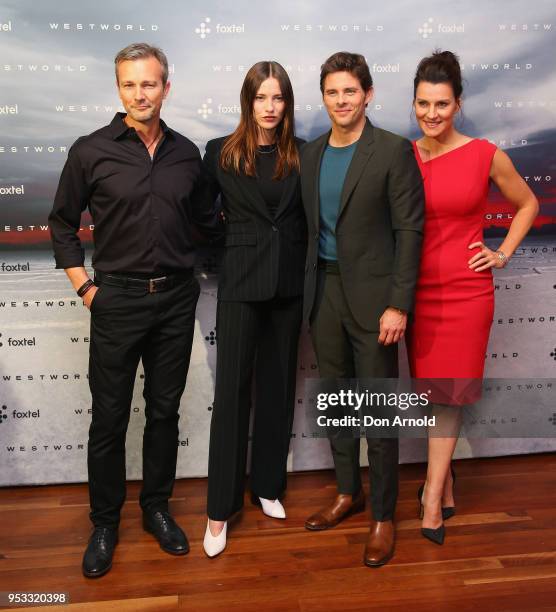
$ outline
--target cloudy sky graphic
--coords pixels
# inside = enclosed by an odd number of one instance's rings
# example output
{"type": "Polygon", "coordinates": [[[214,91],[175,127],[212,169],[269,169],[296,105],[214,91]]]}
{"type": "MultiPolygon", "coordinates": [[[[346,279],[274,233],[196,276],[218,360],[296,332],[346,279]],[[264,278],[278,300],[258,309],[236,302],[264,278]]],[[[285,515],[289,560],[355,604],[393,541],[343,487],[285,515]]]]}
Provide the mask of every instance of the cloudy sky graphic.
{"type": "MultiPolygon", "coordinates": [[[[413,74],[419,60],[436,48],[454,50],[460,57],[466,82],[462,132],[489,139],[508,151],[522,174],[544,177],[533,185],[543,202],[544,213],[556,216],[554,190],[549,179],[555,171],[556,64],[553,59],[556,27],[556,6],[552,0],[538,0],[525,6],[521,0],[466,1],[432,0],[424,5],[407,0],[384,2],[354,1],[348,3],[283,1],[268,7],[241,0],[235,2],[162,0],[156,4],[142,0],[113,2],[101,0],[91,3],[62,0],[3,0],[0,10],[0,109],[17,106],[17,113],[0,112],[0,186],[25,185],[25,196],[0,196],[0,230],[7,225],[45,223],[68,147],[77,138],[109,122],[120,107],[115,86],[113,58],[118,50],[131,42],[146,41],[162,46],[173,69],[171,92],[162,113],[167,123],[193,140],[203,152],[205,141],[231,132],[237,123],[240,87],[246,71],[256,60],[277,60],[288,69],[295,90],[297,134],[310,140],[327,129],[328,123],[319,92],[319,68],[326,57],[339,49],[364,53],[373,72],[376,93],[368,114],[376,125],[413,138],[419,134],[411,110],[413,74]]],[[[0,243],[10,242],[1,230],[0,243]]]]}

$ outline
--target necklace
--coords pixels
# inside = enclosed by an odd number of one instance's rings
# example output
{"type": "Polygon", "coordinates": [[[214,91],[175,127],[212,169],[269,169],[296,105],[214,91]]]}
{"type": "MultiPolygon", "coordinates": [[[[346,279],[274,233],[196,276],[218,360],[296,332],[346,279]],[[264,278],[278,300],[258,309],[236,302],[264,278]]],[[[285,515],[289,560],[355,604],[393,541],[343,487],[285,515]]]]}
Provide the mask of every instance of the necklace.
{"type": "Polygon", "coordinates": [[[277,145],[275,144],[273,145],[258,145],[258,153],[263,154],[270,154],[276,152],[277,148],[277,145]],[[274,147],[268,150],[264,150],[260,147],[264,147],[266,146],[269,146],[274,147]]]}
{"type": "MultiPolygon", "coordinates": [[[[160,124],[159,129],[154,139],[147,145],[144,143],[148,151],[149,151],[150,147],[158,140],[161,134],[160,124]]],[[[124,124],[126,124],[129,128],[134,129],[126,122],[127,117],[126,116],[123,120],[124,124]]]]}
{"type": "Polygon", "coordinates": [[[161,130],[160,132],[160,128],[155,137],[151,142],[149,145],[145,145],[148,151],[152,145],[157,141],[160,136],[161,130]]]}

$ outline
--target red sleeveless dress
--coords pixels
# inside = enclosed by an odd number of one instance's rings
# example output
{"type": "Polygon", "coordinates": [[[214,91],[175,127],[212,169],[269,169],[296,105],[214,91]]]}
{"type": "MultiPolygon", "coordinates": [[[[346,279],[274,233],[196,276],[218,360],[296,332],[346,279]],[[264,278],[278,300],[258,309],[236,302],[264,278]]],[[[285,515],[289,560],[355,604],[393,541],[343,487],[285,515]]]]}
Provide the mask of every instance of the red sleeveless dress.
{"type": "Polygon", "coordinates": [[[487,203],[490,167],[497,147],[483,139],[475,139],[426,163],[422,161],[416,143],[412,143],[424,181],[425,197],[425,218],[423,246],[417,287],[413,321],[408,330],[407,344],[411,376],[417,378],[439,378],[482,379],[485,357],[494,309],[494,290],[491,270],[476,272],[470,269],[467,262],[479,249],[467,249],[472,242],[483,241],[483,222],[487,203]]]}

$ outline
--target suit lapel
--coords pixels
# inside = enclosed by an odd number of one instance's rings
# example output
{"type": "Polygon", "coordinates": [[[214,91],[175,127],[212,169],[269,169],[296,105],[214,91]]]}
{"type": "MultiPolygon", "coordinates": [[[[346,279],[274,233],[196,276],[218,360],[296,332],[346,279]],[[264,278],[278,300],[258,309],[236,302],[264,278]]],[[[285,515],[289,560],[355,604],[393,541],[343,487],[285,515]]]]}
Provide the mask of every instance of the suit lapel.
{"type": "Polygon", "coordinates": [[[352,193],[357,185],[364,170],[369,160],[375,151],[373,128],[367,117],[364,129],[359,140],[345,178],[342,190],[340,208],[338,218],[339,219],[343,212],[347,204],[352,193]]]}
{"type": "Polygon", "coordinates": [[[320,171],[322,160],[331,132],[329,131],[321,137],[314,151],[314,170],[313,187],[312,202],[314,227],[318,229],[320,225],[320,171]]]}
{"type": "Polygon", "coordinates": [[[295,191],[297,187],[298,175],[297,171],[289,173],[285,178],[281,197],[280,202],[276,210],[275,216],[276,220],[284,211],[293,198],[295,191]]]}
{"type": "Polygon", "coordinates": [[[242,175],[235,177],[241,189],[246,196],[251,205],[256,209],[256,211],[272,221],[275,221],[269,212],[268,207],[263,197],[257,184],[257,178],[242,175]]]}

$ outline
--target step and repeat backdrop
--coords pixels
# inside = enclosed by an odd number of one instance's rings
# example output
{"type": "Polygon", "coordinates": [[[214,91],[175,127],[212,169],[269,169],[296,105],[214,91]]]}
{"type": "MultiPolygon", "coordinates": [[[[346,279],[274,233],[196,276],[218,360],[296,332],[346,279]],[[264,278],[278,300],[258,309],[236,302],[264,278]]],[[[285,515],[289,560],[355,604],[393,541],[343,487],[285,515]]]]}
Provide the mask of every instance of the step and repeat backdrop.
{"type": "MultiPolygon", "coordinates": [[[[269,7],[241,0],[235,2],[162,0],[157,3],[143,1],[3,0],[0,4],[0,485],[86,481],[86,448],[91,409],[87,374],[90,317],[61,270],[55,272],[47,220],[60,172],[74,140],[108,123],[119,108],[112,60],[119,49],[132,42],[144,41],[162,46],[170,61],[172,89],[162,113],[167,123],[196,142],[203,153],[206,140],[232,132],[239,118],[239,90],[247,69],[258,60],[277,59],[288,70],[295,90],[297,134],[311,140],[328,128],[319,89],[319,66],[334,51],[347,50],[365,54],[375,82],[375,97],[367,112],[375,124],[413,139],[419,135],[411,109],[413,76],[418,60],[436,48],[453,50],[460,55],[466,87],[461,128],[468,135],[486,138],[507,152],[542,204],[535,227],[505,270],[495,273],[496,310],[486,359],[486,377],[551,379],[556,370],[556,188],[556,75],[554,71],[556,8],[553,1],[494,0],[490,2],[433,0],[424,5],[404,0],[376,4],[357,0],[347,3],[282,1],[269,7]]],[[[219,252],[201,250],[196,269],[202,287],[191,366],[181,409],[178,475],[206,476],[216,350],[215,313],[219,252]]],[[[300,340],[297,404],[290,456],[291,470],[324,468],[332,465],[327,440],[315,439],[304,429],[303,380],[319,374],[305,333],[300,340]]],[[[546,422],[546,438],[460,440],[457,451],[460,458],[555,450],[556,415],[546,422]]],[[[127,442],[129,478],[141,478],[141,441],[143,425],[142,370],[138,371],[127,442]]],[[[514,213],[494,188],[484,222],[489,244],[498,245],[514,213]]],[[[425,440],[403,440],[401,450],[402,462],[421,461],[425,456],[425,440]]],[[[90,245],[92,224],[84,215],[80,238],[90,245]]],[[[402,349],[402,371],[407,371],[402,349]]]]}

